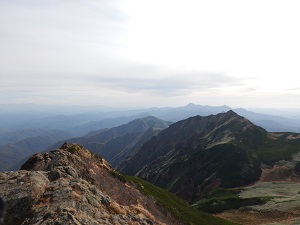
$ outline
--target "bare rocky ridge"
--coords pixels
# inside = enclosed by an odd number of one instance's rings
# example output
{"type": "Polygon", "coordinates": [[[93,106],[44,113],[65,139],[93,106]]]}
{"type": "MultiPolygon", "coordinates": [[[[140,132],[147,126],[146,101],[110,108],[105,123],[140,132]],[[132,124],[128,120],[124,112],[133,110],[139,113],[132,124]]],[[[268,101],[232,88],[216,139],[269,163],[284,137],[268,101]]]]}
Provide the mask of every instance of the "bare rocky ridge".
{"type": "Polygon", "coordinates": [[[79,145],[65,143],[60,149],[54,150],[49,153],[42,154],[38,153],[33,156],[22,166],[21,170],[14,172],[4,172],[0,173],[0,194],[3,198],[6,205],[7,212],[5,218],[5,224],[9,225],[50,224],[88,224],[86,225],[108,224],[184,224],[175,217],[163,207],[158,205],[153,198],[145,196],[136,189],[133,184],[121,181],[115,177],[113,171],[110,166],[105,160],[98,156],[93,154],[79,145]]]}

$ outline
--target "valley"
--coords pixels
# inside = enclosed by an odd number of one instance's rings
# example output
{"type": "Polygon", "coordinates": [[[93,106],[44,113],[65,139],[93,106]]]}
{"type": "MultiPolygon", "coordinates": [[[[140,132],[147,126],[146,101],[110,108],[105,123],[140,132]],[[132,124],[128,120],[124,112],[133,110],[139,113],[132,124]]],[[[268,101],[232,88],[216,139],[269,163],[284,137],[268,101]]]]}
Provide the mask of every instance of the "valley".
{"type": "MultiPolygon", "coordinates": [[[[217,214],[219,217],[227,219],[231,221],[247,225],[255,224],[276,225],[290,224],[295,225],[299,224],[300,218],[300,194],[299,179],[299,174],[296,178],[294,175],[292,179],[279,179],[275,176],[273,181],[263,181],[263,179],[252,185],[237,190],[236,198],[243,200],[256,198],[264,200],[261,204],[257,204],[242,206],[240,208],[232,210],[226,210],[217,214]]],[[[285,167],[283,173],[287,173],[285,167]]],[[[221,199],[215,199],[215,201],[219,201],[221,199]]]]}
{"type": "MultiPolygon", "coordinates": [[[[61,130],[50,130],[46,132],[41,128],[31,128],[33,132],[29,129],[15,132],[21,136],[14,137],[14,131],[10,130],[2,138],[4,145],[0,146],[1,164],[1,169],[9,168],[13,170],[25,168],[23,164],[34,163],[28,157],[36,152],[46,153],[55,149],[59,149],[67,143],[75,143],[80,144],[73,149],[88,149],[92,155],[103,157],[116,170],[112,170],[115,177],[123,182],[135,183],[137,189],[143,193],[152,196],[173,214],[188,221],[187,224],[217,224],[212,217],[205,217],[210,214],[225,219],[221,224],[231,223],[248,225],[253,224],[271,225],[298,224],[300,219],[300,134],[291,132],[278,132],[270,131],[258,126],[250,120],[238,114],[233,110],[211,114],[221,108],[205,108],[204,115],[191,116],[177,121],[175,117],[194,114],[200,107],[191,104],[183,108],[158,110],[152,109],[146,113],[139,111],[128,112],[125,117],[118,113],[116,118],[102,118],[101,122],[90,122],[86,120],[61,130]],[[86,129],[89,131],[82,136],[70,137],[81,133],[86,129]],[[164,120],[152,115],[159,115],[163,118],[173,118],[174,120],[164,120]],[[96,126],[101,126],[94,130],[89,129],[96,126]],[[14,140],[15,137],[15,143],[4,143],[14,140]],[[110,121],[111,127],[105,121],[110,121]]],[[[258,119],[265,116],[254,114],[258,119]]],[[[40,170],[42,164],[35,169],[40,170]]],[[[116,191],[121,193],[124,191],[119,189],[116,191]]],[[[63,128],[62,124],[57,128],[63,128]]],[[[66,162],[64,167],[70,163],[66,162]]]]}
{"type": "Polygon", "coordinates": [[[225,190],[220,190],[205,197],[193,205],[195,207],[201,210],[212,213],[222,218],[224,218],[237,223],[248,225],[260,224],[267,225],[285,225],[290,224],[295,225],[299,224],[300,218],[300,194],[300,188],[299,184],[300,180],[300,174],[297,168],[297,164],[299,161],[299,153],[292,155],[291,160],[282,160],[271,166],[263,165],[261,175],[258,181],[251,185],[225,190]]]}
{"type": "Polygon", "coordinates": [[[51,0],[0,0],[0,225],[300,225],[300,34],[299,30],[300,12],[300,1],[237,1],[183,1],[95,0],[89,1],[51,0]]]}

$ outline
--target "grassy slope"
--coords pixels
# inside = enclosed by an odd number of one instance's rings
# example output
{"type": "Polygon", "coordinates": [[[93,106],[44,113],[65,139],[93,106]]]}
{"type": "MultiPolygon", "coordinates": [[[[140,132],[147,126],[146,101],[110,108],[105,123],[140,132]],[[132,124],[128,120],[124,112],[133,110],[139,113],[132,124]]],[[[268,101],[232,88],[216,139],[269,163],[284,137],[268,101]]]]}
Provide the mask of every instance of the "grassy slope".
{"type": "Polygon", "coordinates": [[[218,213],[229,210],[234,209],[238,209],[242,207],[245,207],[255,205],[260,205],[265,204],[269,199],[270,201],[269,197],[253,197],[243,198],[239,197],[239,193],[243,190],[241,189],[222,189],[220,188],[215,191],[211,194],[203,197],[203,198],[194,204],[193,205],[195,208],[208,213],[218,213]]]}
{"type": "Polygon", "coordinates": [[[188,205],[188,203],[182,199],[164,189],[156,187],[156,186],[139,178],[125,175],[121,174],[117,172],[113,172],[113,175],[117,177],[123,181],[130,181],[135,183],[140,191],[146,195],[151,196],[157,200],[157,202],[161,204],[176,216],[180,219],[187,224],[192,225],[234,225],[235,223],[230,222],[220,218],[215,217],[211,215],[200,211],[188,205]]]}
{"type": "Polygon", "coordinates": [[[258,159],[262,162],[267,164],[271,164],[280,160],[290,160],[293,154],[298,153],[300,150],[300,138],[291,139],[288,137],[299,137],[299,134],[295,133],[270,133],[276,136],[276,139],[270,139],[272,138],[267,139],[263,146],[261,146],[259,150],[256,152],[258,159]]]}

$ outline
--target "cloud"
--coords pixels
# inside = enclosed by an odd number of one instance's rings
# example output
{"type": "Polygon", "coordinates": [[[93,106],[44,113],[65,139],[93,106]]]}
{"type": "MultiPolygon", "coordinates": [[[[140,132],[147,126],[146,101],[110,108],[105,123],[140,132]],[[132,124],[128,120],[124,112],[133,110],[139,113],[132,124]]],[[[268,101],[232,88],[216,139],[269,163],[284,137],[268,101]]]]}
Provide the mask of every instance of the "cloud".
{"type": "Polygon", "coordinates": [[[87,76],[87,81],[92,81],[95,86],[118,89],[128,92],[145,92],[152,95],[173,96],[185,95],[194,91],[198,91],[211,89],[215,89],[223,87],[235,87],[239,85],[243,85],[244,80],[239,78],[232,77],[223,72],[180,71],[169,70],[155,66],[145,65],[134,65],[122,67],[116,65],[117,68],[110,67],[111,70],[107,70],[105,75],[101,74],[97,75],[87,76]]]}
{"type": "Polygon", "coordinates": [[[0,1],[0,76],[11,75],[18,74],[19,77],[29,74],[53,74],[54,72],[62,74],[84,71],[96,64],[110,57],[114,50],[118,46],[117,39],[122,32],[123,24],[127,17],[121,12],[118,9],[112,1],[84,1],[80,0],[70,1],[40,1],[32,0],[24,1],[18,0],[16,1],[0,1]]]}
{"type": "Polygon", "coordinates": [[[300,92],[300,87],[296,87],[294,88],[286,89],[283,91],[288,92],[300,92]]]}
{"type": "Polygon", "coordinates": [[[125,103],[123,97],[134,105],[135,101],[161,102],[163,98],[168,104],[171,99],[190,102],[194,99],[200,98],[221,104],[232,102],[243,105],[250,99],[254,105],[259,101],[263,104],[271,102],[275,103],[278,99],[284,103],[283,97],[278,98],[276,94],[280,92],[294,101],[293,105],[298,104],[293,96],[298,96],[299,90],[293,89],[299,80],[299,53],[299,32],[295,29],[299,16],[295,3],[286,4],[266,2],[262,4],[259,0],[253,4],[232,2],[224,3],[220,2],[219,6],[208,1],[193,2],[186,4],[182,2],[164,1],[144,3],[140,1],[74,0],[14,0],[0,2],[0,100],[8,102],[56,102],[84,102],[112,101],[125,103]],[[285,16],[278,17],[278,12],[285,16]],[[254,19],[253,12],[257,15],[254,19]]]}

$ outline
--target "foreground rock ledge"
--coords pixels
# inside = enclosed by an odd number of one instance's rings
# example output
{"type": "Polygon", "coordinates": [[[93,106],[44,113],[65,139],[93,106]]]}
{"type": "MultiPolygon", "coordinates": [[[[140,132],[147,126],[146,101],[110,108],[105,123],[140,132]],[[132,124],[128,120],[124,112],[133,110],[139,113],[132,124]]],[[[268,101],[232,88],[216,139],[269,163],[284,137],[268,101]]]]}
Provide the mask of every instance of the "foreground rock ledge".
{"type": "Polygon", "coordinates": [[[165,209],[157,204],[154,199],[147,197],[142,194],[131,184],[122,182],[113,175],[111,167],[105,160],[98,156],[93,154],[81,146],[74,144],[65,143],[61,148],[44,154],[39,153],[34,155],[22,166],[21,170],[14,172],[4,172],[0,173],[0,194],[3,198],[6,204],[6,212],[4,225],[51,224],[84,224],[88,225],[105,224],[175,224],[183,224],[165,209]]]}

